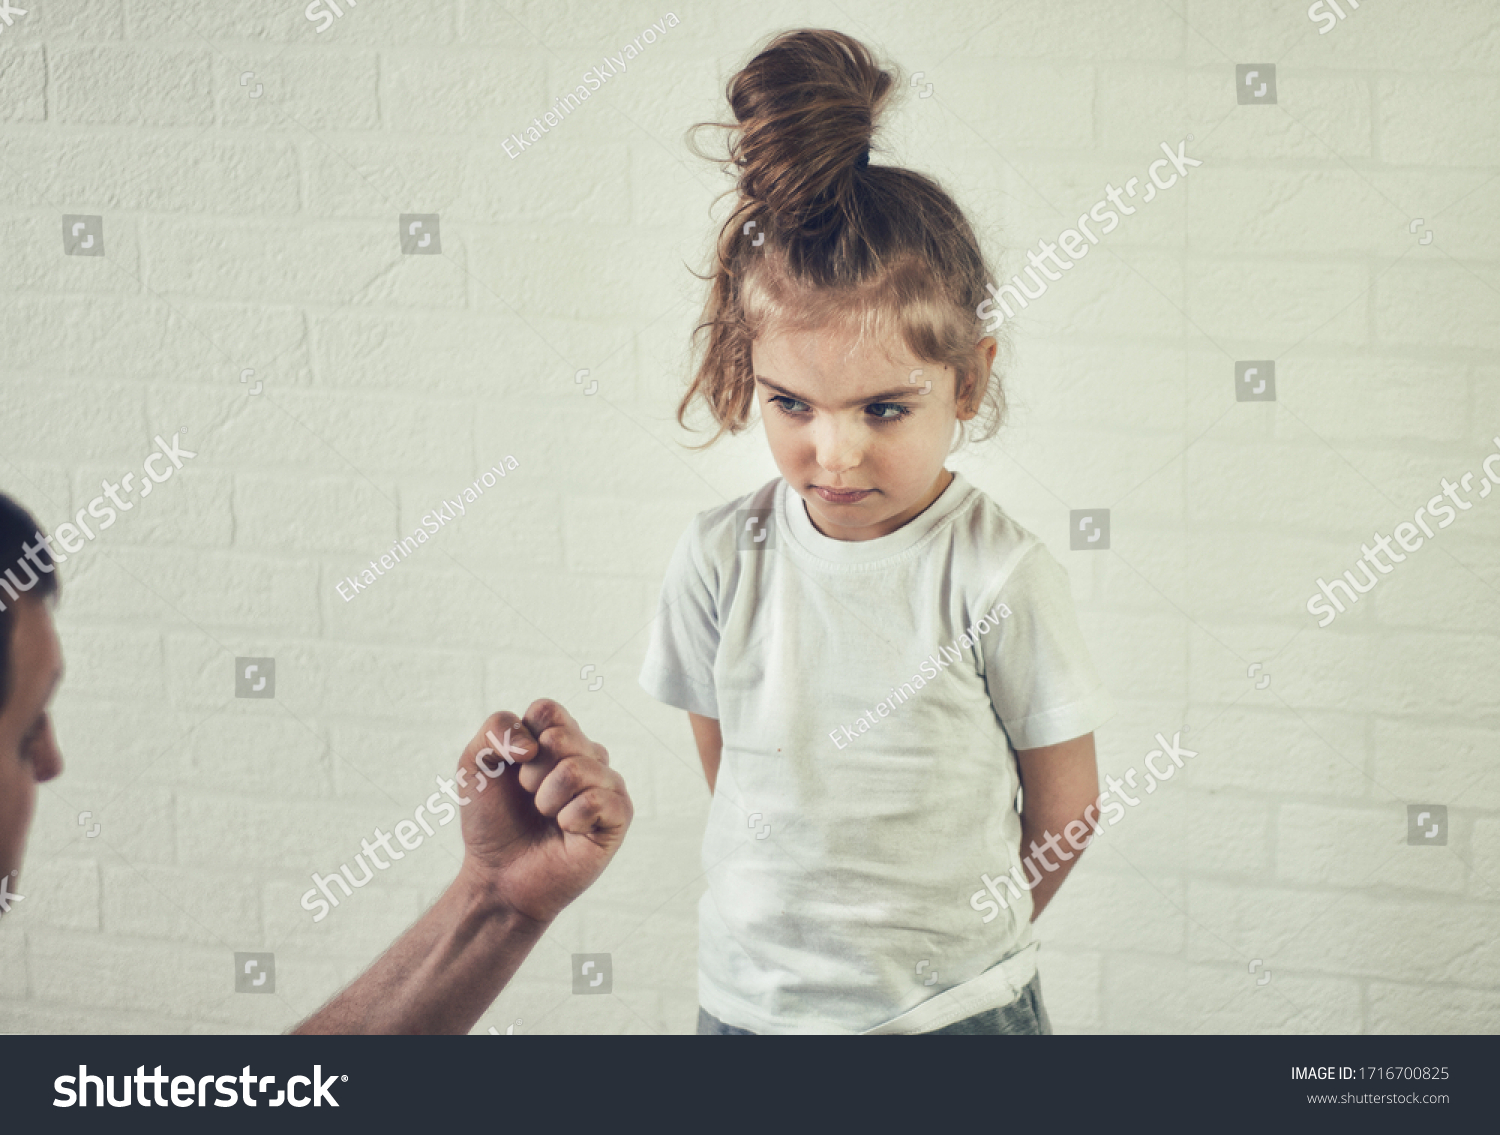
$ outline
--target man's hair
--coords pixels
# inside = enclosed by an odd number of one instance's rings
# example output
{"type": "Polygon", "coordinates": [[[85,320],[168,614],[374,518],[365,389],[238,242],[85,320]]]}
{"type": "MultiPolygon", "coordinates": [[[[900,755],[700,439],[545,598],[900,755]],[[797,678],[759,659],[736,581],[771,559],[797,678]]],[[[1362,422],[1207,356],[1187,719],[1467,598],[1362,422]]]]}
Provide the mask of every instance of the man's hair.
{"type": "Polygon", "coordinates": [[[0,493],[0,712],[4,709],[9,696],[11,683],[10,654],[15,605],[24,594],[40,599],[56,595],[60,586],[50,550],[34,518],[21,506],[7,495],[0,493]],[[25,545],[33,546],[34,561],[26,556],[25,545]],[[40,570],[35,563],[44,565],[40,570]]]}

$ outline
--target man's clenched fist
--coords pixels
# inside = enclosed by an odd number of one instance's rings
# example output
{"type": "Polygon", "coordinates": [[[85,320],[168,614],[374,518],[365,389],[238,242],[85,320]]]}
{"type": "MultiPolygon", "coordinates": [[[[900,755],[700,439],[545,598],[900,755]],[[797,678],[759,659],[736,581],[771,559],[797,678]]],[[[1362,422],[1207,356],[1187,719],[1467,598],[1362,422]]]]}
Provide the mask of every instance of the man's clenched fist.
{"type": "Polygon", "coordinates": [[[520,720],[510,713],[494,714],[462,753],[457,778],[468,804],[461,810],[465,855],[461,875],[518,913],[542,923],[550,922],[600,875],[622,841],[634,813],[622,777],[609,767],[606,748],[587,739],[572,716],[557,702],[543,698],[533,703],[520,720]]]}
{"type": "Polygon", "coordinates": [[[359,978],[294,1031],[301,1033],[465,1033],[479,1019],[560,911],[599,876],[622,841],[634,812],[620,775],[609,768],[607,751],[587,738],[559,703],[545,699],[533,703],[522,720],[509,713],[492,715],[463,753],[457,773],[465,854],[458,876],[428,911],[359,978]]]}

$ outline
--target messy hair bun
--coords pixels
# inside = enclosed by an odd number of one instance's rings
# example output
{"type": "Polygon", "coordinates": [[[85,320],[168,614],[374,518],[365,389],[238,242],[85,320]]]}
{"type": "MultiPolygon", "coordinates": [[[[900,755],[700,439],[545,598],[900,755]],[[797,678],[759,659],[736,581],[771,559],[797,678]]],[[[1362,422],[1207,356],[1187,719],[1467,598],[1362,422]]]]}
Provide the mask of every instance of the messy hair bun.
{"type": "Polygon", "coordinates": [[[736,205],[719,234],[699,335],[707,333],[707,347],[677,414],[680,423],[695,400],[703,398],[719,428],[713,439],[748,425],[755,393],[750,345],[768,331],[855,323],[862,332],[885,342],[899,340],[915,358],[952,367],[958,376],[957,399],[976,410],[980,437],[996,431],[1005,411],[999,383],[977,363],[976,346],[983,337],[976,309],[986,298],[987,267],[971,227],[958,206],[934,180],[912,170],[870,163],[870,149],[880,117],[899,81],[862,43],[839,31],[809,29],[784,33],[771,39],[728,83],[727,96],[734,123],[701,123],[690,131],[690,148],[697,129],[718,128],[728,134],[725,168],[736,176],[736,205]]]}
{"type": "Polygon", "coordinates": [[[860,197],[855,184],[867,168],[877,118],[893,87],[893,78],[861,43],[838,32],[799,31],[779,38],[731,80],[727,97],[740,128],[730,145],[731,160],[740,171],[738,189],[743,200],[764,206],[768,217],[778,228],[777,236],[817,239],[859,211],[860,197]]]}

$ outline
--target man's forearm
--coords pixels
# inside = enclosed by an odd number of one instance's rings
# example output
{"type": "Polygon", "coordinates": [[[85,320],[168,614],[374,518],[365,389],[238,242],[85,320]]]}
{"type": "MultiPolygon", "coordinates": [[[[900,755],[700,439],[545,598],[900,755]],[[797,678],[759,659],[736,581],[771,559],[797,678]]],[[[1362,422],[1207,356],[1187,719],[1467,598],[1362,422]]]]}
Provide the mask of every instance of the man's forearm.
{"type": "Polygon", "coordinates": [[[499,902],[494,893],[463,870],[433,906],[364,973],[315,1014],[292,1031],[299,1034],[466,1034],[517,970],[548,926],[518,913],[499,902]]]}

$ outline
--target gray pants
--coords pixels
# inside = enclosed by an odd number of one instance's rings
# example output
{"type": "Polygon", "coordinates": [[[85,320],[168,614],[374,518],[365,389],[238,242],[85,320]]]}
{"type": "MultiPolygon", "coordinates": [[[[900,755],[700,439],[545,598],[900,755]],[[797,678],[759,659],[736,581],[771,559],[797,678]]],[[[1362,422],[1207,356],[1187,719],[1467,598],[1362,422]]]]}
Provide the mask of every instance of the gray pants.
{"type": "MultiPolygon", "coordinates": [[[[1023,989],[1020,995],[1008,1005],[991,1009],[922,1035],[1052,1035],[1053,1030],[1041,996],[1039,972],[1023,989]]],[[[697,1029],[697,1035],[755,1035],[751,1031],[728,1025],[709,1014],[700,1007],[697,1029]]]]}

